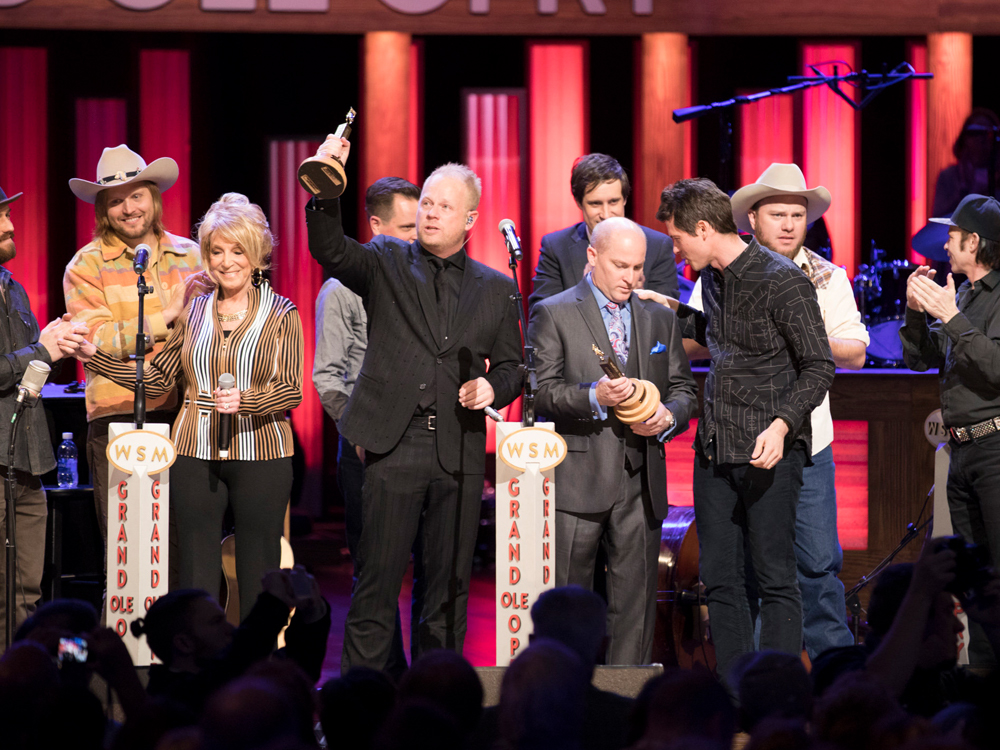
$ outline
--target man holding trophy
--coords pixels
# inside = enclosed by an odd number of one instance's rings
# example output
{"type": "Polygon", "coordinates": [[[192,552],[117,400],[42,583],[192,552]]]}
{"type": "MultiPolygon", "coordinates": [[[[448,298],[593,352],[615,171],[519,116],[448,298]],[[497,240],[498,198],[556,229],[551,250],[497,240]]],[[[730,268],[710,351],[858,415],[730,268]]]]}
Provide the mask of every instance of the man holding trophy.
{"type": "Polygon", "coordinates": [[[537,349],[539,414],[555,422],[556,431],[567,441],[567,457],[556,469],[556,586],[575,584],[592,590],[598,548],[603,545],[607,550],[608,664],[641,664],[650,662],[652,654],[661,523],[668,511],[663,441],[684,431],[697,408],[697,389],[691,374],[675,314],[663,306],[643,301],[633,293],[638,286],[646,255],[646,237],[641,227],[624,217],[614,217],[595,225],[587,252],[593,271],[574,287],[534,305],[528,335],[537,349]]]}

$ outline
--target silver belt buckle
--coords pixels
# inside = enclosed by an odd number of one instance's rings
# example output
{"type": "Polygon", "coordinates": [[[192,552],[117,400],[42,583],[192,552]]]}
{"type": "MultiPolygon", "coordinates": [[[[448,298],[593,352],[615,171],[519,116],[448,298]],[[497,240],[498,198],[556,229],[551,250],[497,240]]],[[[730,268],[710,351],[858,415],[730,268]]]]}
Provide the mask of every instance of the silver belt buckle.
{"type": "Polygon", "coordinates": [[[427,429],[430,431],[436,431],[436,415],[429,415],[427,418],[427,429]]]}

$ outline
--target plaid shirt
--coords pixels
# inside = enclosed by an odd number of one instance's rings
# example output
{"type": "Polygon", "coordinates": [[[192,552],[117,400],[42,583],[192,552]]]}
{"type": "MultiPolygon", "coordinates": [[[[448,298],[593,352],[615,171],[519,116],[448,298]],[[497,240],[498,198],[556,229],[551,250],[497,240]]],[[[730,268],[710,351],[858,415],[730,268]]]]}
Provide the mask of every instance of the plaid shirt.
{"type": "MultiPolygon", "coordinates": [[[[86,323],[89,330],[88,338],[101,350],[122,361],[134,354],[138,329],[138,307],[137,278],[132,268],[133,251],[117,239],[112,245],[95,240],[78,251],[66,268],[63,283],[67,310],[75,321],[86,323]]],[[[190,240],[167,233],[152,247],[145,280],[154,290],[144,298],[144,330],[153,341],[152,351],[146,351],[149,359],[160,351],[170,332],[162,313],[168,305],[174,288],[192,274],[201,270],[201,259],[198,245],[190,240]]],[[[134,391],[87,370],[86,401],[88,420],[115,414],[129,414],[133,411],[134,391]]],[[[176,393],[172,391],[154,398],[147,396],[147,411],[171,407],[176,403],[176,393]]]]}

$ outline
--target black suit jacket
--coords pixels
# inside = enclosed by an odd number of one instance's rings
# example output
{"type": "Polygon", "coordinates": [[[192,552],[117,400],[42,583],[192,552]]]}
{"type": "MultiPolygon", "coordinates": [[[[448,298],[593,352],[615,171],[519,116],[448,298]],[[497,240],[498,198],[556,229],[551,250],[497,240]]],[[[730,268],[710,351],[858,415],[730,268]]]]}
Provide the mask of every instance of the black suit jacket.
{"type": "MultiPolygon", "coordinates": [[[[536,303],[575,286],[583,279],[583,272],[588,260],[586,251],[589,244],[585,222],[548,234],[542,238],[541,250],[533,282],[533,290],[529,298],[529,306],[534,307],[536,303]]],[[[641,226],[646,237],[645,288],[673,297],[678,299],[678,278],[671,239],[664,234],[641,226]]]]}
{"type": "MultiPolygon", "coordinates": [[[[567,458],[556,468],[557,508],[580,513],[597,513],[608,509],[616,498],[621,482],[626,450],[623,435],[632,428],[622,425],[609,407],[606,421],[594,420],[589,397],[589,387],[604,374],[591,346],[595,344],[604,352],[612,351],[605,326],[590,284],[586,279],[573,288],[538,303],[532,310],[528,332],[537,352],[538,389],[537,410],[555,423],[556,431],[567,441],[567,458]]],[[[677,424],[670,437],[683,433],[697,409],[697,390],[681,341],[680,329],[674,312],[661,304],[641,300],[634,293],[631,298],[633,340],[630,344],[629,361],[637,358],[639,378],[653,382],[660,391],[661,401],[674,416],[677,424]]],[[[666,471],[663,447],[656,437],[644,438],[646,472],[655,516],[662,520],[667,515],[666,471]]]]}
{"type": "Polygon", "coordinates": [[[330,273],[365,300],[368,319],[369,345],[352,395],[337,427],[349,441],[375,453],[388,453],[400,441],[430,381],[436,382],[436,440],[439,463],[447,472],[483,473],[485,464],[486,415],[480,410],[470,410],[458,405],[458,389],[463,382],[484,376],[494,389],[494,408],[503,408],[521,393],[520,355],[521,345],[511,279],[472,259],[467,260],[449,341],[441,341],[436,324],[436,302],[432,279],[421,260],[420,245],[381,235],[366,245],[344,236],[338,201],[306,210],[310,253],[330,273]]]}

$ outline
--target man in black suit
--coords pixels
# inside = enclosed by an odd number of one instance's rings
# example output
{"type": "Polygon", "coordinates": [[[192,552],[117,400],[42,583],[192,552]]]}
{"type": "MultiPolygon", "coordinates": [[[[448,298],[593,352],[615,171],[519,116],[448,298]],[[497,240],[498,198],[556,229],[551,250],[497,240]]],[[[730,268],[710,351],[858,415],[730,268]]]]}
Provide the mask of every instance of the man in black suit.
{"type": "Polygon", "coordinates": [[[555,422],[556,430],[567,442],[567,457],[556,469],[556,586],[578,585],[591,590],[599,546],[607,555],[608,664],[642,664],[651,661],[661,525],[668,508],[663,441],[684,431],[697,406],[697,390],[685,354],[676,315],[663,306],[645,302],[633,294],[644,266],[646,237],[641,227],[625,218],[610,218],[596,226],[587,254],[594,271],[573,288],[540,302],[532,309],[528,335],[537,349],[538,411],[555,422]],[[630,396],[634,387],[629,377],[651,381],[660,391],[661,402],[649,420],[628,426],[619,421],[612,408],[630,396]],[[595,346],[617,360],[625,377],[609,380],[591,346],[595,346]]]}
{"type": "MultiPolygon", "coordinates": [[[[369,344],[355,388],[338,425],[343,436],[367,452],[362,534],[358,544],[357,577],[345,630],[342,672],[356,666],[387,668],[398,596],[412,547],[417,541],[414,574],[426,587],[414,655],[438,647],[462,652],[472,560],[479,519],[485,461],[485,406],[505,407],[521,393],[520,340],[511,279],[467,257],[463,249],[468,231],[476,224],[480,179],[464,165],[447,164],[434,171],[424,183],[417,212],[417,240],[409,243],[383,235],[364,245],[344,236],[338,201],[317,201],[306,211],[310,251],[324,268],[367,302],[369,344]]],[[[317,155],[346,159],[350,142],[329,136],[317,155]]]]}
{"type": "MultiPolygon", "coordinates": [[[[529,306],[533,308],[538,302],[575,286],[583,279],[588,260],[587,251],[592,233],[597,225],[608,218],[624,216],[625,205],[630,193],[629,178],[617,160],[605,154],[593,153],[577,158],[570,177],[573,196],[583,215],[584,221],[544,236],[533,282],[533,290],[529,298],[529,306]]],[[[642,226],[646,239],[646,262],[644,268],[645,282],[639,285],[678,299],[678,277],[671,239],[659,232],[642,226]]],[[[686,299],[693,285],[688,280],[682,279],[687,294],[680,297],[686,299]]]]}

